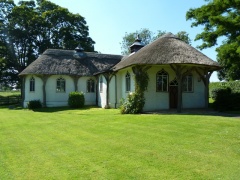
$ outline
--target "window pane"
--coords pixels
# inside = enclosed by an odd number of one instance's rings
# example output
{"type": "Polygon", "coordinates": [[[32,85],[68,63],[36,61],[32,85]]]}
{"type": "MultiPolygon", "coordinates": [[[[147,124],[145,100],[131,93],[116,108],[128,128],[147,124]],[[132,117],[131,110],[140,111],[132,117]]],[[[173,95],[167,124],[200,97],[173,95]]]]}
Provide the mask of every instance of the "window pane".
{"type": "Polygon", "coordinates": [[[65,80],[63,78],[59,78],[58,80],[57,78],[57,84],[56,91],[59,92],[65,92],[65,80]]]}
{"type": "Polygon", "coordinates": [[[30,89],[31,93],[33,91],[35,91],[35,80],[36,79],[32,78],[30,80],[30,89]]]}
{"type": "Polygon", "coordinates": [[[126,85],[126,90],[127,92],[130,91],[131,81],[130,80],[130,76],[128,72],[125,77],[126,85]]]}
{"type": "Polygon", "coordinates": [[[161,92],[166,91],[168,91],[168,75],[166,71],[162,70],[163,71],[158,72],[156,78],[156,82],[157,80],[156,85],[156,90],[159,91],[163,91],[161,92]]]}

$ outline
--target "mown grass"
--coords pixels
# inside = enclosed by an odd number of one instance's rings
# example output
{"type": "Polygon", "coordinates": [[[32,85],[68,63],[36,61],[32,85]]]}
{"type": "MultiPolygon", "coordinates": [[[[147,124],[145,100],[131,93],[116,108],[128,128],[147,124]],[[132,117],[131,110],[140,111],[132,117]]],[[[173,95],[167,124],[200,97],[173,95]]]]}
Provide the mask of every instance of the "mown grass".
{"type": "Polygon", "coordinates": [[[19,91],[0,91],[0,97],[14,96],[20,96],[21,94],[21,92],[19,91]]]}
{"type": "Polygon", "coordinates": [[[81,110],[73,110],[66,108],[57,108],[41,109],[41,111],[32,111],[24,109],[11,110],[4,107],[0,109],[0,175],[1,179],[239,179],[240,175],[240,119],[238,118],[209,115],[187,115],[163,114],[121,115],[118,110],[110,109],[106,110],[97,108],[88,108],[81,110]]]}

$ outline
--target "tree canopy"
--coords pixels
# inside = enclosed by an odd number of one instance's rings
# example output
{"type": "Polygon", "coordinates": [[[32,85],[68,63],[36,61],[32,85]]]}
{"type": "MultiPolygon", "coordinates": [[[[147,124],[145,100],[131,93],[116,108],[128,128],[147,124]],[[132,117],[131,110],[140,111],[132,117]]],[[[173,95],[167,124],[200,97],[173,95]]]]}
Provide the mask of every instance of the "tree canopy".
{"type": "Polygon", "coordinates": [[[187,20],[192,20],[192,27],[202,26],[204,27],[202,32],[196,36],[195,40],[201,40],[204,42],[198,47],[201,49],[212,47],[216,45],[219,38],[223,36],[224,40],[220,46],[216,48],[217,54],[217,60],[223,67],[223,69],[219,71],[218,75],[220,80],[240,80],[240,0],[206,0],[207,4],[204,5],[198,8],[190,9],[186,14],[187,20]]]}
{"type": "Polygon", "coordinates": [[[68,9],[61,7],[47,0],[27,1],[20,1],[18,5],[14,4],[14,0],[0,0],[0,69],[3,70],[0,75],[0,82],[9,83],[5,80],[8,79],[13,83],[18,81],[17,74],[20,72],[48,48],[73,49],[80,44],[87,51],[94,51],[94,41],[89,36],[88,27],[84,17],[78,14],[69,13],[68,9]]]}
{"type": "MultiPolygon", "coordinates": [[[[121,47],[122,51],[121,53],[125,55],[130,53],[129,47],[133,44],[138,34],[140,36],[143,45],[146,45],[152,42],[161,36],[167,33],[164,31],[158,30],[157,33],[154,33],[148,29],[144,28],[142,29],[141,29],[131,33],[125,33],[124,38],[123,36],[123,40],[121,43],[121,47]]],[[[191,44],[191,41],[189,37],[187,32],[183,31],[181,31],[176,34],[176,36],[179,38],[189,44],[191,44]]]]}

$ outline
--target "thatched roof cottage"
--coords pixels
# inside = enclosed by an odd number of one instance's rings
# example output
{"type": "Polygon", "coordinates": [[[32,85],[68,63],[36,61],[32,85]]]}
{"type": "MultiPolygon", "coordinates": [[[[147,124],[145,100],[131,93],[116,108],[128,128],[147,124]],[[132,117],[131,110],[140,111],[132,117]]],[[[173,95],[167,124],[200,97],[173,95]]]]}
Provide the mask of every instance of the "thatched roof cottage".
{"type": "Polygon", "coordinates": [[[146,102],[144,107],[144,111],[152,111],[166,109],[177,108],[180,113],[182,108],[203,108],[208,106],[208,91],[209,79],[213,71],[217,70],[221,68],[218,63],[212,60],[191,46],[187,44],[170,33],[168,33],[148,45],[144,46],[138,37],[131,47],[131,54],[127,56],[104,54],[85,52],[80,46],[74,50],[70,50],[48,49],[36,60],[20,73],[20,77],[24,80],[23,96],[24,106],[31,100],[40,99],[44,106],[67,106],[68,94],[72,91],[80,91],[85,92],[86,105],[97,105],[101,107],[107,107],[118,108],[121,98],[126,98],[128,94],[135,91],[134,77],[138,69],[137,67],[145,68],[149,77],[149,82],[145,96],[146,102]]]}

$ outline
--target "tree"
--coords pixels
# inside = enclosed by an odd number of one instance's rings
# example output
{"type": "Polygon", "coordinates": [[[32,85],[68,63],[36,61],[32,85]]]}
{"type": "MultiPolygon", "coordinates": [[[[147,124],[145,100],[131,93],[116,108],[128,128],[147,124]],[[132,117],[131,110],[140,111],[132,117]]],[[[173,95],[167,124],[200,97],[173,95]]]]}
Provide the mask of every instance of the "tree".
{"type": "MultiPolygon", "coordinates": [[[[129,47],[132,45],[135,40],[137,36],[138,35],[139,35],[142,41],[143,45],[146,45],[152,42],[161,36],[167,33],[164,31],[158,30],[157,33],[153,33],[153,32],[145,28],[143,29],[142,29],[132,33],[125,33],[125,37],[124,35],[123,40],[121,43],[121,47],[122,51],[121,53],[125,55],[130,53],[129,47]]],[[[188,35],[188,33],[184,31],[181,31],[176,34],[176,36],[190,45],[191,41],[188,35]]]]}
{"type": "MultiPolygon", "coordinates": [[[[17,77],[17,73],[21,72],[22,70],[37,58],[39,54],[43,53],[48,48],[74,49],[79,43],[87,51],[94,51],[94,41],[89,36],[88,27],[84,18],[78,14],[72,14],[65,8],[63,8],[47,0],[38,0],[36,4],[35,1],[21,1],[16,6],[12,0],[0,0],[0,59],[5,62],[0,64],[2,69],[4,64],[5,71],[17,77]]],[[[4,80],[4,72],[1,79],[4,80]]],[[[10,76],[10,80],[15,81],[10,76]]]]}
{"type": "Polygon", "coordinates": [[[240,10],[240,0],[222,0],[224,1],[216,0],[206,0],[208,3],[198,8],[190,9],[186,14],[187,20],[192,20],[192,27],[204,26],[203,31],[196,36],[195,40],[201,40],[204,42],[198,47],[201,49],[212,47],[216,45],[220,37],[224,38],[224,40],[220,46],[216,48],[217,54],[217,60],[219,64],[223,66],[223,69],[219,72],[218,76],[220,80],[239,80],[240,78],[240,42],[240,10]]]}

